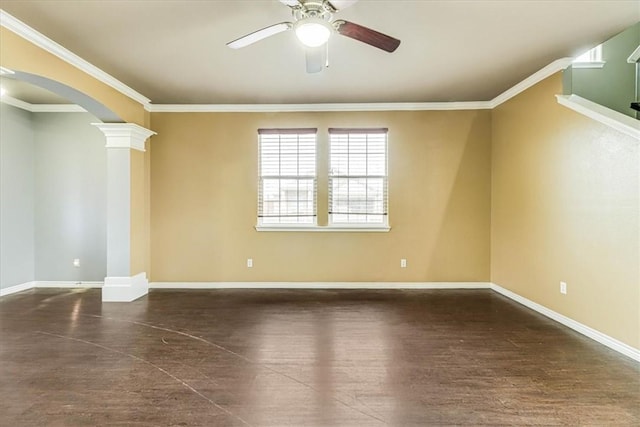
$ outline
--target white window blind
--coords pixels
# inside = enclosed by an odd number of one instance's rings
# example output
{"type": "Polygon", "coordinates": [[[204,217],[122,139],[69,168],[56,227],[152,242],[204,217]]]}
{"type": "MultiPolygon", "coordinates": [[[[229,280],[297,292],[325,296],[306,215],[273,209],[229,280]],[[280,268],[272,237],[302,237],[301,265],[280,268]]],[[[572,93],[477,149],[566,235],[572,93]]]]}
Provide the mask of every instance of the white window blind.
{"type": "Polygon", "coordinates": [[[317,129],[259,129],[259,184],[258,225],[281,224],[316,224],[316,137],[317,129]]]}
{"type": "Polygon", "coordinates": [[[388,197],[387,186],[388,177],[387,170],[387,129],[345,129],[329,128],[330,153],[329,178],[329,207],[330,223],[335,224],[387,224],[387,201],[388,197]]]}

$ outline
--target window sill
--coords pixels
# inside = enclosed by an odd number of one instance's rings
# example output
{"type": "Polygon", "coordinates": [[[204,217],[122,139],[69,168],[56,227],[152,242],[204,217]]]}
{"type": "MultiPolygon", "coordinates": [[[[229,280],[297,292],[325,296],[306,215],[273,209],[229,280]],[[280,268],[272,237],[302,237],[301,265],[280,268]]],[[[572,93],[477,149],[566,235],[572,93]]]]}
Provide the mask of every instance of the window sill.
{"type": "Polygon", "coordinates": [[[597,68],[603,68],[606,62],[602,61],[595,61],[593,62],[576,62],[571,64],[572,68],[576,69],[597,68]]]}
{"type": "Polygon", "coordinates": [[[259,232],[354,232],[358,233],[369,232],[389,232],[391,228],[387,225],[331,225],[327,226],[307,225],[258,225],[254,228],[259,232]]]}

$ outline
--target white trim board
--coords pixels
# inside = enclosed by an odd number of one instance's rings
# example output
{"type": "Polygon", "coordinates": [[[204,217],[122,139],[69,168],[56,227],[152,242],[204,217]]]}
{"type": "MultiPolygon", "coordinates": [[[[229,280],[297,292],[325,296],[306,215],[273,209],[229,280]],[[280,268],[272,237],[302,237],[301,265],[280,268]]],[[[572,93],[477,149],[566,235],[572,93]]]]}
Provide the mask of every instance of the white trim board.
{"type": "Polygon", "coordinates": [[[556,95],[557,102],[562,105],[588,117],[606,125],[621,132],[640,140],[640,121],[631,117],[618,112],[583,98],[577,95],[556,95]]]}
{"type": "Polygon", "coordinates": [[[100,288],[103,286],[103,282],[99,281],[35,281],[33,287],[36,288],[100,288]]]}
{"type": "Polygon", "coordinates": [[[176,290],[185,289],[359,289],[363,290],[378,289],[384,289],[388,290],[401,289],[491,289],[491,283],[485,282],[149,282],[149,289],[172,289],[176,290]]]}
{"type": "Polygon", "coordinates": [[[312,104],[161,104],[155,105],[151,104],[146,106],[147,111],[154,113],[169,112],[173,113],[180,112],[201,112],[205,113],[236,112],[346,112],[353,111],[357,112],[370,111],[439,111],[492,109],[489,101],[470,101],[468,102],[434,102],[412,103],[334,103],[312,104]]]}
{"type": "Polygon", "coordinates": [[[0,297],[20,292],[38,288],[100,288],[103,286],[103,282],[95,281],[32,281],[2,289],[0,289],[0,297]]]}
{"type": "Polygon", "coordinates": [[[102,302],[131,302],[139,298],[148,294],[148,282],[145,271],[134,276],[114,277],[106,277],[104,285],[102,288],[102,302]]]}
{"type": "Polygon", "coordinates": [[[32,104],[12,97],[5,94],[0,98],[0,102],[22,109],[29,112],[36,113],[38,112],[55,113],[59,112],[66,113],[88,112],[85,109],[78,105],[74,104],[32,104]]]}
{"type": "Polygon", "coordinates": [[[524,91],[530,88],[538,83],[554,74],[567,68],[572,64],[573,58],[566,57],[554,61],[512,87],[496,97],[489,102],[492,109],[509,100],[524,91]]]}
{"type": "Polygon", "coordinates": [[[28,103],[5,94],[0,97],[0,102],[30,112],[34,112],[32,110],[32,104],[28,103]]]}
{"type": "Polygon", "coordinates": [[[496,292],[545,316],[559,323],[620,353],[636,361],[640,362],[640,350],[630,346],[603,333],[574,320],[517,294],[492,282],[491,289],[496,292]]]}
{"type": "Polygon", "coordinates": [[[32,282],[27,282],[9,287],[0,289],[0,297],[5,296],[24,291],[34,288],[34,286],[35,282],[31,281],[32,282]]]}

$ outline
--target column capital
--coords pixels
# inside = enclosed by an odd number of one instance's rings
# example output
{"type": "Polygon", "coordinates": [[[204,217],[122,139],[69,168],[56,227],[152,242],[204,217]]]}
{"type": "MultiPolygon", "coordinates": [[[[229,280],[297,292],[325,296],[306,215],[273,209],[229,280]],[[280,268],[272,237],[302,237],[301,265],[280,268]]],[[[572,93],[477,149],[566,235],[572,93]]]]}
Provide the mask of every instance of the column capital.
{"type": "Polygon", "coordinates": [[[151,136],[157,133],[133,123],[91,123],[103,132],[106,138],[106,148],[128,148],[140,151],[145,151],[145,141],[151,136]]]}

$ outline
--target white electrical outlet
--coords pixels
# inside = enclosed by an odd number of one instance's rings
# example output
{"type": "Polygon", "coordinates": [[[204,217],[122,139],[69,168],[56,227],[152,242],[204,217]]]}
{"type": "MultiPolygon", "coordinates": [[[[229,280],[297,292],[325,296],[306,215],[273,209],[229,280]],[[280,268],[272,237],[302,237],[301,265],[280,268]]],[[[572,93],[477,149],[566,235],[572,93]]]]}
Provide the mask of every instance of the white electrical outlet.
{"type": "Polygon", "coordinates": [[[406,268],[407,266],[407,260],[405,259],[401,259],[400,262],[400,267],[402,268],[406,268]]]}
{"type": "Polygon", "coordinates": [[[250,258],[248,258],[247,261],[247,266],[248,268],[252,268],[253,266],[253,260],[250,258]]]}
{"type": "Polygon", "coordinates": [[[73,266],[77,268],[78,267],[80,267],[80,259],[74,259],[73,262],[73,266]]]}
{"type": "Polygon", "coordinates": [[[563,294],[567,294],[567,283],[561,281],[560,284],[560,293],[563,294]]]}

